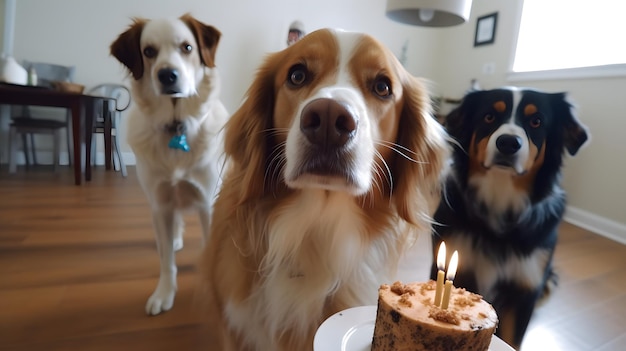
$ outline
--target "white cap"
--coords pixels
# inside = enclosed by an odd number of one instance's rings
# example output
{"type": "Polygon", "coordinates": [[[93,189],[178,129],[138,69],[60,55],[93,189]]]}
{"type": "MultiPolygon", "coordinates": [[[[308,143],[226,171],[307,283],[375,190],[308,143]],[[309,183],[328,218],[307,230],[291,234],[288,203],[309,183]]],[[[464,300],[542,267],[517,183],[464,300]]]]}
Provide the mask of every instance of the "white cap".
{"type": "Polygon", "coordinates": [[[298,31],[304,34],[305,32],[304,26],[302,22],[298,20],[292,22],[289,27],[289,31],[298,31]]]}

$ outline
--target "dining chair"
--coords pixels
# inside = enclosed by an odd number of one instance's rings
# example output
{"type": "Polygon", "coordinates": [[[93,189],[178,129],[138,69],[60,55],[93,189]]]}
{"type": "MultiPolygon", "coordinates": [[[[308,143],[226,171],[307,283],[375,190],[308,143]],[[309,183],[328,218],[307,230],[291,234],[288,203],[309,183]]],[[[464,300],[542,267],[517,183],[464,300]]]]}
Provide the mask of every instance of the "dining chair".
{"type": "MultiPolygon", "coordinates": [[[[111,132],[113,151],[114,168],[117,170],[117,164],[119,164],[119,169],[123,177],[127,177],[127,172],[121,151],[119,133],[118,129],[120,125],[121,113],[129,107],[131,102],[131,95],[129,89],[124,85],[112,83],[103,83],[95,86],[87,91],[86,95],[109,97],[115,99],[115,108],[111,111],[112,115],[112,128],[111,132]]],[[[101,100],[95,104],[93,112],[93,118],[94,124],[93,133],[105,133],[105,120],[102,114],[103,109],[101,104],[106,102],[101,100]]],[[[96,138],[93,138],[91,147],[92,149],[92,155],[96,155],[96,138]]],[[[95,162],[95,157],[91,157],[92,163],[95,162]]],[[[105,155],[105,157],[110,157],[110,155],[105,155]]]]}
{"type": "MultiPolygon", "coordinates": [[[[54,169],[59,163],[60,146],[62,131],[65,130],[68,159],[71,166],[71,137],[69,125],[72,112],[68,109],[64,109],[64,120],[59,119],[59,108],[50,108],[26,106],[22,106],[19,114],[11,117],[9,128],[9,173],[15,173],[17,168],[17,138],[20,134],[22,141],[22,147],[25,157],[26,167],[30,166],[30,156],[32,156],[33,165],[37,164],[35,140],[34,134],[47,134],[53,136],[53,155],[54,169]]],[[[55,82],[73,82],[75,66],[65,66],[47,63],[23,61],[23,66],[29,70],[34,69],[38,77],[37,86],[44,88],[52,88],[55,82]]]]}

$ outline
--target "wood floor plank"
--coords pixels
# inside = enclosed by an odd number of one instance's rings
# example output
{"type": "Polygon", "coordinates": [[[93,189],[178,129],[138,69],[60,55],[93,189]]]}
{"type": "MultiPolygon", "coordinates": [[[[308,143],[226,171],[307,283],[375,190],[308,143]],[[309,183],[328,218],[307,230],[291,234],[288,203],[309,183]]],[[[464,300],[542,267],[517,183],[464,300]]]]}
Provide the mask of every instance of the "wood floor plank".
{"type": "MultiPolygon", "coordinates": [[[[130,166],[128,178],[99,168],[93,173],[93,181],[74,187],[72,170],[64,169],[53,175],[48,169],[8,174],[0,168],[0,351],[56,350],[211,350],[211,341],[206,339],[206,326],[198,305],[196,263],[202,241],[198,221],[193,213],[186,216],[185,248],[176,254],[179,271],[179,290],[173,310],[159,316],[149,317],[144,314],[144,304],[156,285],[158,277],[158,259],[149,208],[133,170],[130,166]]],[[[521,351],[585,351],[590,350],[613,351],[622,350],[626,340],[626,247],[571,224],[563,223],[555,257],[555,268],[560,276],[560,284],[550,299],[535,312],[521,351]]],[[[400,267],[413,277],[429,268],[415,266],[430,262],[418,259],[400,267]]],[[[420,240],[423,251],[415,250],[416,254],[429,255],[429,246],[420,240]]]]}

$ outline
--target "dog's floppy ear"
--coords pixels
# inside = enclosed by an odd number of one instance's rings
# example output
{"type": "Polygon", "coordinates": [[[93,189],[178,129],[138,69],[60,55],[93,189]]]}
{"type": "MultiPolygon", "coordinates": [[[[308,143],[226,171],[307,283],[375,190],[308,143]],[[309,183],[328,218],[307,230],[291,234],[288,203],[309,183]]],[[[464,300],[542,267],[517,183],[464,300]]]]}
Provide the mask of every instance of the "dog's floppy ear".
{"type": "Polygon", "coordinates": [[[146,22],[146,20],[138,18],[134,18],[133,23],[129,26],[128,30],[119,35],[119,37],[110,45],[110,53],[113,56],[124,65],[125,65],[132,75],[135,80],[139,80],[143,75],[144,67],[140,44],[141,33],[146,22]]]}
{"type": "Polygon", "coordinates": [[[445,127],[448,132],[451,136],[455,136],[457,137],[461,135],[464,128],[464,107],[463,102],[461,104],[448,113],[448,114],[445,118],[445,127]]]}
{"type": "Polygon", "coordinates": [[[450,136],[451,136],[465,146],[469,143],[469,139],[471,135],[472,129],[468,126],[471,116],[467,116],[469,112],[475,110],[475,103],[481,94],[481,90],[480,90],[470,92],[464,96],[459,105],[448,114],[445,119],[445,127],[450,136]]]}
{"type": "Polygon", "coordinates": [[[180,17],[180,18],[191,30],[199,46],[201,62],[208,67],[215,67],[215,53],[222,33],[214,27],[203,23],[197,20],[189,14],[186,14],[180,17]]]}
{"type": "Polygon", "coordinates": [[[265,175],[268,153],[271,147],[270,130],[273,124],[273,114],[275,103],[274,75],[279,58],[275,55],[268,58],[258,71],[252,84],[248,90],[246,99],[239,109],[232,116],[226,126],[225,133],[225,152],[234,162],[235,177],[239,177],[239,184],[242,184],[239,200],[240,204],[250,199],[262,196],[265,192],[265,175]]]}
{"type": "Polygon", "coordinates": [[[576,154],[581,147],[589,140],[589,134],[586,127],[581,123],[576,116],[576,107],[570,102],[566,93],[558,93],[553,96],[557,105],[555,108],[557,118],[563,118],[562,125],[564,129],[563,139],[565,148],[572,156],[576,154]]]}
{"type": "Polygon", "coordinates": [[[426,89],[419,79],[406,74],[403,80],[404,99],[397,143],[404,149],[411,150],[406,152],[411,160],[404,157],[397,157],[394,166],[394,180],[396,184],[393,191],[399,215],[408,222],[418,225],[429,225],[425,220],[429,220],[439,202],[443,174],[450,152],[447,141],[447,137],[443,128],[431,115],[431,107],[429,97],[426,89]],[[425,204],[428,208],[430,213],[424,213],[425,204]]]}

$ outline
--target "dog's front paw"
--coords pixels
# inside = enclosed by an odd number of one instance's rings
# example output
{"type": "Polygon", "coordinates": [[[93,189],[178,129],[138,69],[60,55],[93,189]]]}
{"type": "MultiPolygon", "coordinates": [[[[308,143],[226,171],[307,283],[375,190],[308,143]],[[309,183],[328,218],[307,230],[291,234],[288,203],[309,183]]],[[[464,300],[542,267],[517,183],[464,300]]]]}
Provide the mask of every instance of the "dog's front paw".
{"type": "Polygon", "coordinates": [[[176,286],[168,283],[163,284],[159,282],[158,286],[148,300],[145,308],[147,315],[156,315],[169,310],[173,307],[174,300],[176,292],[176,286]]]}
{"type": "Polygon", "coordinates": [[[182,249],[184,245],[182,236],[180,237],[178,237],[174,238],[173,243],[173,247],[174,251],[178,251],[182,249]]]}
{"type": "Polygon", "coordinates": [[[184,227],[184,223],[182,220],[178,220],[174,231],[173,240],[173,247],[174,251],[178,251],[182,249],[183,247],[183,239],[184,227]]]}

